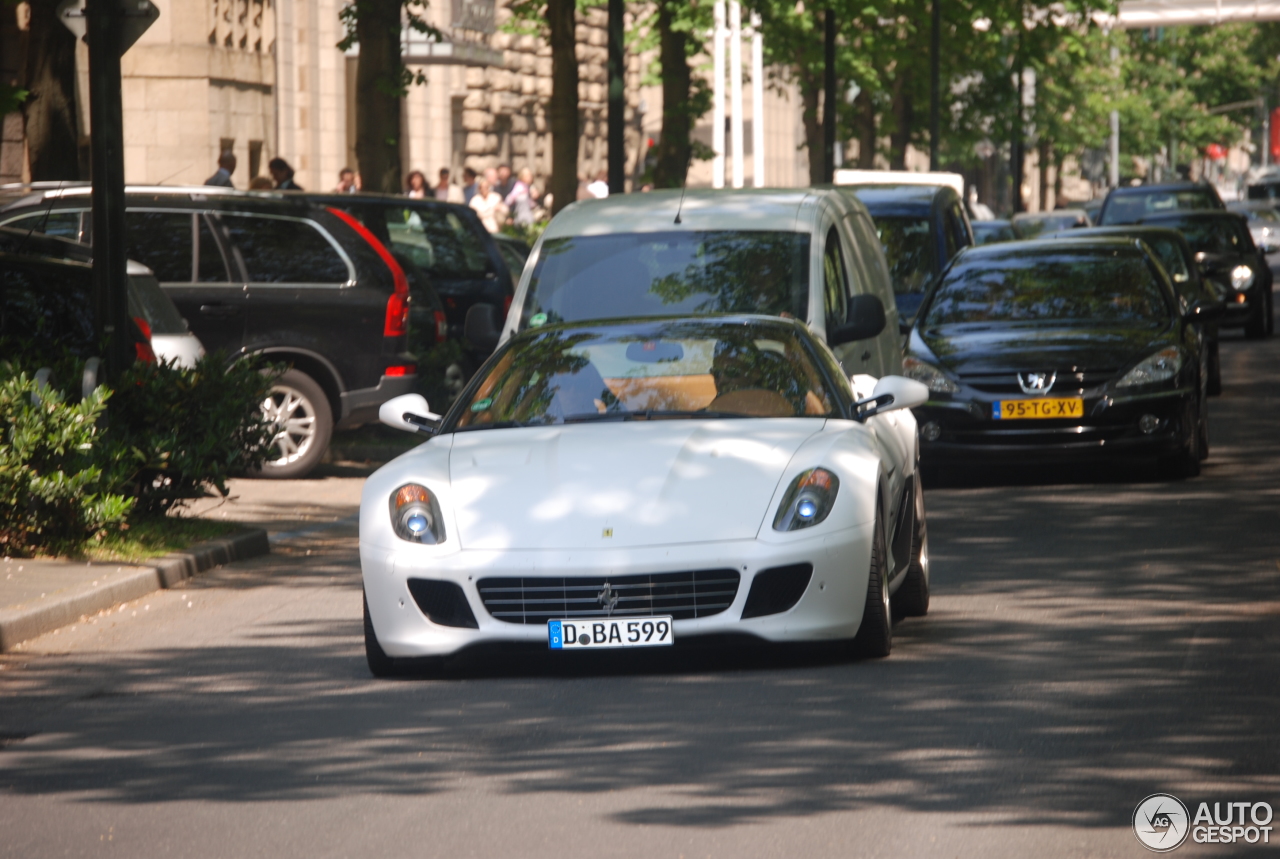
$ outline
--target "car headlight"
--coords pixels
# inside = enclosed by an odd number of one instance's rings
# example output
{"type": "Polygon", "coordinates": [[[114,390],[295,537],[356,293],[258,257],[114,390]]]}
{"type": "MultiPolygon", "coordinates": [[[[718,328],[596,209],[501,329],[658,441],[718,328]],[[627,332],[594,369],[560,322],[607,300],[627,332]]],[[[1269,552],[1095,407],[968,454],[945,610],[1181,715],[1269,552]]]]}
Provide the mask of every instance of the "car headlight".
{"type": "Polygon", "coordinates": [[[928,363],[913,357],[905,357],[903,361],[903,375],[926,385],[931,392],[942,393],[955,393],[958,389],[957,385],[938,368],[928,363]]]}
{"type": "Polygon", "coordinates": [[[783,498],[773,523],[773,529],[780,531],[793,531],[813,526],[825,520],[831,510],[839,488],[839,479],[834,473],[822,468],[814,468],[802,472],[792,481],[783,498]]]}
{"type": "Polygon", "coordinates": [[[438,503],[434,495],[426,487],[416,484],[406,484],[397,489],[390,498],[390,512],[394,533],[400,538],[410,542],[432,545],[445,541],[445,531],[438,503]]]}
{"type": "Polygon", "coordinates": [[[1174,377],[1182,367],[1184,358],[1181,349],[1175,346],[1163,349],[1147,357],[1129,371],[1116,383],[1116,387],[1126,387],[1150,384],[1165,381],[1174,377]]]}
{"type": "Polygon", "coordinates": [[[1247,265],[1241,264],[1232,269],[1230,277],[1231,285],[1236,291],[1243,291],[1248,289],[1252,284],[1254,280],[1254,271],[1247,265]]]}

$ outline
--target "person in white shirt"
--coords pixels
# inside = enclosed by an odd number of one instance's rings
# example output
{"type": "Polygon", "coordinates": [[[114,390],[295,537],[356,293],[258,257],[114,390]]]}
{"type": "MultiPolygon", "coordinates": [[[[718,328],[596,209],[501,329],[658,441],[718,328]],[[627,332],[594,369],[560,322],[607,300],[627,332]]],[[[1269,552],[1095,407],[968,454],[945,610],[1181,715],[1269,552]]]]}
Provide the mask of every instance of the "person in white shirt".
{"type": "Polygon", "coordinates": [[[486,178],[482,178],[478,180],[477,192],[473,197],[469,205],[477,214],[485,228],[491,233],[497,233],[508,215],[508,209],[502,197],[492,190],[492,186],[486,178]]]}
{"type": "Polygon", "coordinates": [[[603,199],[609,197],[608,172],[602,169],[597,175],[595,181],[591,182],[587,187],[587,191],[594,197],[598,199],[603,199]]]}
{"type": "Polygon", "coordinates": [[[517,179],[504,201],[511,212],[513,223],[522,226],[532,225],[534,219],[532,191],[533,173],[528,167],[521,169],[517,175],[517,179]]]}

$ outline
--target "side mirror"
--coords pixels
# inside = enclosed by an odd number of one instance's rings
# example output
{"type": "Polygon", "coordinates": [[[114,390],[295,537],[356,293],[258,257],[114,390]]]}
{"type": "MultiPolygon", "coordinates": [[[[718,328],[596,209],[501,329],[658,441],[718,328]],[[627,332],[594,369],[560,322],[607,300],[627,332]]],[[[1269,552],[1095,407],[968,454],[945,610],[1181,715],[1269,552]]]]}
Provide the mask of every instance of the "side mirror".
{"type": "Polygon", "coordinates": [[[1204,299],[1197,299],[1188,309],[1184,315],[1184,320],[1188,322],[1211,322],[1217,320],[1223,315],[1225,308],[1222,302],[1204,299]]]}
{"type": "Polygon", "coordinates": [[[928,387],[917,381],[901,376],[883,376],[873,389],[871,397],[855,404],[858,418],[864,420],[874,415],[896,410],[913,408],[922,405],[928,400],[929,392],[928,387]]]}
{"type": "Polygon", "coordinates": [[[403,431],[433,433],[442,417],[430,411],[426,399],[418,394],[405,394],[386,401],[379,407],[379,420],[384,424],[403,431]]]}
{"type": "Polygon", "coordinates": [[[1265,256],[1280,252],[1280,244],[1269,241],[1263,241],[1257,245],[1259,252],[1265,256]]]}
{"type": "Polygon", "coordinates": [[[827,342],[832,347],[877,336],[884,330],[886,323],[884,307],[877,295],[865,294],[852,297],[849,302],[846,322],[828,331],[827,342]]]}
{"type": "Polygon", "coordinates": [[[470,307],[465,318],[464,327],[464,339],[473,350],[487,355],[495,350],[500,340],[503,321],[499,315],[499,310],[496,306],[486,303],[477,303],[470,307]]]}

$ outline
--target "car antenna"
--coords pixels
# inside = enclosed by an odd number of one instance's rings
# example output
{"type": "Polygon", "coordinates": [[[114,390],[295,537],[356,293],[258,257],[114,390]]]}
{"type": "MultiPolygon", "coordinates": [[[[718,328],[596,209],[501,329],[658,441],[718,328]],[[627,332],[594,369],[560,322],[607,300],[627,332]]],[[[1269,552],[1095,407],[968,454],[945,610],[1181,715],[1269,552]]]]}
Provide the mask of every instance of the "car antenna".
{"type": "Polygon", "coordinates": [[[686,169],[677,210],[674,221],[674,224],[678,225],[682,223],[681,215],[684,197],[687,189],[688,177],[688,172],[690,168],[693,154],[693,150],[691,146],[688,158],[686,162],[686,169]]]}

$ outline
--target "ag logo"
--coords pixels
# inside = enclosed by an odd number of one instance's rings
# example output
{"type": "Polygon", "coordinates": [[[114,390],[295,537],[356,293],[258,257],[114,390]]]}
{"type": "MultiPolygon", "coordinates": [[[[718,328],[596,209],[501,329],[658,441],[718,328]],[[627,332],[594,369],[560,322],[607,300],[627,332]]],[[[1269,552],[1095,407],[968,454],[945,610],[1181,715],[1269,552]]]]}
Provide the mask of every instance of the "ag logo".
{"type": "Polygon", "coordinates": [[[1188,836],[1190,822],[1187,810],[1181,801],[1171,795],[1158,793],[1145,798],[1134,811],[1132,823],[1135,834],[1142,845],[1151,851],[1161,853],[1172,851],[1181,845],[1188,836]]]}

